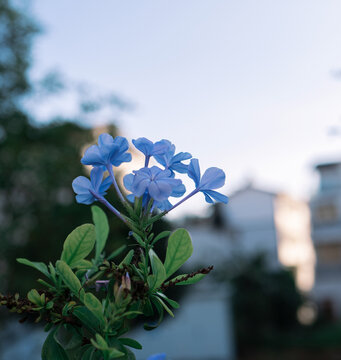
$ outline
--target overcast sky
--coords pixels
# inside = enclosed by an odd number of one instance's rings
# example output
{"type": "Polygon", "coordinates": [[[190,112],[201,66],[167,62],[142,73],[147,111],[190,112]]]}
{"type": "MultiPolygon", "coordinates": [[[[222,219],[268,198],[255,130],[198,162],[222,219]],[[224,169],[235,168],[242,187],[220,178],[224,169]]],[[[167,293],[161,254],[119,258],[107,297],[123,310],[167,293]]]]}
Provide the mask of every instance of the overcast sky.
{"type": "MultiPolygon", "coordinates": [[[[223,191],[228,194],[251,178],[262,188],[283,191],[307,198],[314,188],[316,180],[311,170],[312,164],[320,160],[341,159],[341,136],[328,136],[328,128],[341,125],[341,82],[331,75],[341,68],[341,1],[288,0],[282,1],[245,0],[241,1],[215,0],[134,0],[69,1],[35,0],[31,10],[44,28],[44,34],[37,39],[33,52],[34,66],[31,76],[36,77],[52,69],[58,69],[70,78],[89,82],[103,89],[113,90],[134,102],[137,109],[121,118],[119,125],[121,133],[130,139],[142,136],[155,140],[166,138],[176,144],[178,151],[189,151],[200,160],[203,169],[212,166],[222,167],[227,172],[227,184],[223,191]]],[[[179,216],[183,211],[199,213],[203,209],[204,199],[199,195],[181,209],[176,210],[179,216]]]]}

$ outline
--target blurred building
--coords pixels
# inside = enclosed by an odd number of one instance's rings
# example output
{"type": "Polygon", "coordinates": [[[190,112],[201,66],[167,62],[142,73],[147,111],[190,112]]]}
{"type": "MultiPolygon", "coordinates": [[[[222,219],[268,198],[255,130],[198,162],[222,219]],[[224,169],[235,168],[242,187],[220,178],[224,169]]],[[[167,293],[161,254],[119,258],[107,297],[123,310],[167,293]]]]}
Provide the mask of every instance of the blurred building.
{"type": "Polygon", "coordinates": [[[327,163],[321,163],[315,166],[320,178],[318,191],[312,199],[311,204],[313,231],[313,238],[317,256],[316,279],[314,290],[314,294],[320,305],[330,312],[330,314],[339,317],[341,316],[341,162],[331,162],[327,163]]]}
{"type": "Polygon", "coordinates": [[[297,286],[303,291],[308,291],[313,287],[314,281],[315,254],[310,234],[311,229],[309,206],[303,201],[295,199],[288,195],[262,190],[249,184],[232,194],[228,206],[215,205],[213,213],[209,218],[192,221],[188,228],[192,236],[195,250],[190,262],[201,264],[205,264],[208,259],[213,263],[218,270],[223,269],[228,263],[258,255],[263,254],[269,267],[275,269],[283,266],[291,268],[294,272],[297,286]]]}

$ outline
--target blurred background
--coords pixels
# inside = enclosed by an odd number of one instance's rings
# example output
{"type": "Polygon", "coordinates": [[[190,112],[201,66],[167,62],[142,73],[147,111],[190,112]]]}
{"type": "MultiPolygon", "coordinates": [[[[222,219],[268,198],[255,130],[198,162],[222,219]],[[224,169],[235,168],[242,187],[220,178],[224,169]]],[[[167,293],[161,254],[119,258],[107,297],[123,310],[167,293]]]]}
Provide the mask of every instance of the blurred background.
{"type": "MultiPolygon", "coordinates": [[[[155,352],[166,352],[171,360],[306,360],[341,359],[341,3],[337,1],[293,1],[247,0],[242,2],[212,0],[164,1],[93,1],[0,0],[0,293],[25,293],[36,285],[36,272],[16,263],[17,256],[36,261],[54,261],[60,253],[64,239],[73,228],[91,220],[90,207],[75,203],[71,182],[77,176],[88,172],[79,162],[85,148],[102,132],[125,136],[129,140],[143,136],[155,141],[165,138],[171,140],[179,151],[188,151],[200,160],[202,168],[218,166],[227,172],[227,182],[223,190],[230,198],[229,205],[208,206],[201,195],[191,199],[159,225],[160,229],[186,226],[192,234],[194,253],[188,266],[190,270],[214,264],[214,272],[190,291],[173,295],[182,298],[175,319],[167,320],[158,330],[149,333],[134,329],[132,334],[144,344],[144,349],[135,355],[140,360],[155,352]]],[[[40,327],[18,323],[18,318],[0,309],[0,360],[19,359],[38,360],[45,335],[40,327]]],[[[126,229],[110,216],[111,246],[114,250],[127,241],[126,229]]],[[[132,149],[134,161],[122,168],[122,174],[142,165],[142,158],[132,149]]],[[[191,182],[183,179],[187,188],[191,189],[191,182]]],[[[110,200],[116,202],[114,194],[109,193],[110,200]]]]}

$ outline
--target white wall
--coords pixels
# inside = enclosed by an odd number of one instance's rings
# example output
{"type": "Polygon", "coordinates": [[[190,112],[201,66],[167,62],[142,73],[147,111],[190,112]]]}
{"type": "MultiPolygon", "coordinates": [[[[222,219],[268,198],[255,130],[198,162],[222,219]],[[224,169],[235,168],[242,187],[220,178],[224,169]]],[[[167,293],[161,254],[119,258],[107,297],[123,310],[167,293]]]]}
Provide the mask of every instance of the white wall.
{"type": "MultiPolygon", "coordinates": [[[[190,293],[187,298],[181,301],[181,307],[175,311],[175,318],[170,318],[162,324],[156,330],[150,331],[141,330],[133,331],[130,335],[144,345],[143,349],[134,351],[138,360],[146,360],[148,356],[157,353],[167,353],[167,360],[231,360],[235,359],[234,350],[234,340],[233,335],[231,310],[229,306],[228,295],[223,287],[217,288],[217,284],[209,288],[205,286],[193,285],[197,288],[192,288],[190,293]]],[[[209,278],[202,281],[209,283],[209,278]]]]}
{"type": "Polygon", "coordinates": [[[230,224],[235,234],[234,248],[238,248],[244,256],[253,255],[262,252],[266,254],[270,267],[279,267],[277,248],[277,237],[274,219],[274,203],[276,195],[271,193],[257,190],[250,187],[235,193],[231,198],[228,206],[224,207],[224,211],[226,219],[226,223],[230,224]]]}

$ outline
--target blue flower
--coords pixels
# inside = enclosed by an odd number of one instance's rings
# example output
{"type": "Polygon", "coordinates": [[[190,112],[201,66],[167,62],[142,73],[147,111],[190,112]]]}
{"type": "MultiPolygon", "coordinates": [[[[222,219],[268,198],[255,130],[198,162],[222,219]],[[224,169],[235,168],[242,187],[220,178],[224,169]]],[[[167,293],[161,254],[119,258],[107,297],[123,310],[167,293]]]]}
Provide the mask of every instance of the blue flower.
{"type": "Polygon", "coordinates": [[[124,183],[127,189],[127,190],[131,191],[133,196],[140,197],[147,193],[153,199],[158,202],[161,202],[168,199],[168,198],[176,187],[181,185],[181,180],[175,179],[171,177],[172,175],[171,171],[167,170],[163,170],[155,166],[149,168],[145,167],[137,171],[134,171],[133,179],[130,173],[124,177],[124,183]]]}
{"type": "Polygon", "coordinates": [[[147,167],[149,163],[150,157],[156,155],[161,155],[167,152],[168,148],[168,144],[164,143],[155,143],[155,144],[151,141],[144,137],[142,137],[132,141],[135,147],[145,155],[145,167],[147,167]]]}
{"type": "Polygon", "coordinates": [[[132,142],[136,148],[140,151],[147,157],[149,157],[153,155],[153,152],[154,146],[153,142],[144,137],[142,137],[137,139],[132,140],[132,142]]]}
{"type": "Polygon", "coordinates": [[[196,187],[196,191],[202,192],[205,196],[205,200],[209,203],[213,203],[214,201],[226,203],[228,202],[228,197],[218,192],[213,190],[222,187],[225,183],[225,175],[224,171],[216,167],[212,167],[206,170],[202,177],[201,177],[199,164],[198,159],[191,159],[188,169],[188,175],[194,182],[196,187]]]}
{"type": "MultiPolygon", "coordinates": [[[[162,201],[154,201],[153,208],[157,208],[161,210],[162,211],[169,210],[172,206],[168,199],[166,199],[162,201]]],[[[125,176],[123,180],[125,188],[132,193],[133,189],[134,174],[129,174],[125,176]]],[[[177,185],[179,186],[174,187],[171,194],[170,193],[170,197],[181,197],[186,191],[186,187],[182,184],[177,185]]],[[[144,194],[143,193],[142,208],[146,208],[151,197],[149,193],[147,188],[144,194]]],[[[130,202],[134,202],[135,198],[134,194],[130,194],[126,196],[128,197],[127,198],[130,202]]]]}
{"type": "MultiPolygon", "coordinates": [[[[128,174],[123,178],[123,182],[126,189],[131,192],[133,191],[133,188],[134,174],[128,174]]],[[[144,209],[147,205],[150,199],[150,197],[147,189],[143,195],[142,206],[144,209]]],[[[126,196],[129,201],[133,203],[135,200],[135,195],[133,194],[129,194],[126,196]]]]}
{"type": "MultiPolygon", "coordinates": [[[[182,183],[174,188],[170,196],[171,197],[179,197],[183,196],[186,191],[186,189],[184,185],[182,183]]],[[[168,199],[165,200],[160,202],[155,202],[155,206],[162,211],[167,211],[171,209],[173,205],[172,205],[168,199]]]]}
{"type": "Polygon", "coordinates": [[[99,197],[103,197],[108,189],[112,183],[112,179],[108,176],[103,182],[103,169],[100,167],[95,167],[91,170],[90,177],[90,181],[87,177],[79,176],[73,180],[72,185],[73,189],[76,194],[76,202],[89,205],[98,199],[92,194],[98,195],[99,197]]]}
{"type": "Polygon", "coordinates": [[[154,153],[153,155],[156,160],[167,169],[171,170],[173,172],[175,171],[181,173],[187,173],[188,169],[188,165],[182,163],[182,161],[190,159],[193,156],[187,152],[181,152],[175,155],[175,146],[169,141],[164,139],[154,144],[154,153]]]}
{"type": "Polygon", "coordinates": [[[85,165],[102,166],[107,167],[111,165],[118,166],[123,162],[127,162],[131,161],[131,154],[125,152],[129,149],[128,141],[124,137],[118,136],[114,139],[110,134],[104,133],[99,136],[98,141],[98,145],[91,145],[86,151],[80,162],[85,165]]]}
{"type": "Polygon", "coordinates": [[[164,353],[159,353],[161,354],[156,354],[149,357],[148,358],[147,360],[166,360],[166,354],[164,353]]]}

